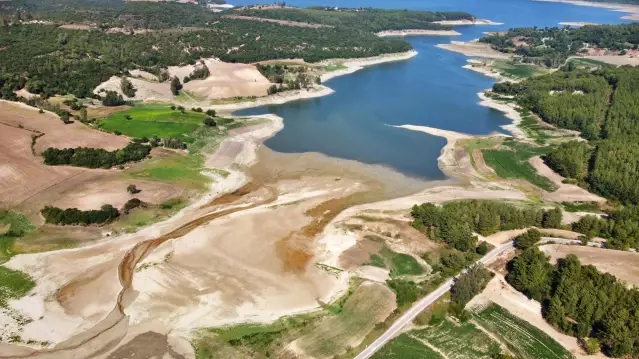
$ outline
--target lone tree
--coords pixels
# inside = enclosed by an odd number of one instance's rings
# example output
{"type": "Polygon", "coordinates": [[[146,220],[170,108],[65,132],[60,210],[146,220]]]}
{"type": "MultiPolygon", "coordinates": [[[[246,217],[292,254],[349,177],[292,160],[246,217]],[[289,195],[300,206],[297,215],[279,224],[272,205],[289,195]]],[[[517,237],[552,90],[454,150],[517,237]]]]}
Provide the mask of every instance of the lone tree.
{"type": "Polygon", "coordinates": [[[133,85],[126,77],[122,77],[121,82],[121,89],[124,94],[129,97],[134,97],[137,91],[137,90],[133,85]]]}
{"type": "Polygon", "coordinates": [[[179,95],[179,92],[182,88],[183,87],[178,77],[173,77],[171,81],[170,87],[171,89],[172,94],[175,96],[179,95]]]}
{"type": "Polygon", "coordinates": [[[216,117],[216,111],[212,109],[210,109],[205,112],[206,114],[207,115],[211,117],[216,117]]]}
{"type": "Polygon", "coordinates": [[[127,192],[129,192],[131,194],[135,194],[140,192],[139,188],[138,190],[136,186],[137,185],[131,184],[127,186],[127,192]]]}

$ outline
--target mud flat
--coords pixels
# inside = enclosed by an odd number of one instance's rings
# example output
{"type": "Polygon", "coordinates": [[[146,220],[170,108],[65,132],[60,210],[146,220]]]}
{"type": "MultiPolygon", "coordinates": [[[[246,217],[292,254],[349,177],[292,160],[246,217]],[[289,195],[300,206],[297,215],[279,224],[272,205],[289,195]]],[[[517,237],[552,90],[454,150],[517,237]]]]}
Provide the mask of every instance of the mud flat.
{"type": "Polygon", "coordinates": [[[481,43],[476,40],[468,42],[453,41],[448,44],[440,44],[436,45],[437,47],[462,54],[466,56],[473,57],[489,58],[500,59],[507,59],[513,56],[512,55],[503,53],[496,50],[492,49],[490,45],[485,43],[481,43]]]}

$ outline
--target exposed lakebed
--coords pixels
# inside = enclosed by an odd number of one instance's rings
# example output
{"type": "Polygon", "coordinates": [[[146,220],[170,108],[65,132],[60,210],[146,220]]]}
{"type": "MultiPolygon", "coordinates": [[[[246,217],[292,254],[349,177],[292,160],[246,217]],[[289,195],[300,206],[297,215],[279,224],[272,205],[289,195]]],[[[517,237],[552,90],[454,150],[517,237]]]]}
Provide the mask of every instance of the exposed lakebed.
{"type": "Polygon", "coordinates": [[[326,5],[344,7],[384,7],[450,11],[457,10],[469,12],[478,17],[504,23],[496,26],[461,26],[456,28],[462,36],[419,36],[406,38],[420,54],[408,60],[373,66],[349,75],[335,78],[325,83],[337,92],[325,97],[243,110],[236,113],[242,115],[274,113],[284,118],[285,128],[265,144],[274,151],[286,153],[319,152],[330,156],[387,166],[407,175],[430,179],[441,179],[445,177],[438,167],[437,158],[445,143],[444,139],[426,134],[392,127],[406,124],[427,126],[471,134],[483,135],[495,132],[506,132],[500,127],[511,122],[499,112],[479,105],[478,93],[492,86],[493,80],[462,68],[467,60],[465,56],[440,49],[434,45],[454,41],[466,41],[483,36],[484,31],[502,31],[511,27],[528,26],[556,26],[563,21],[583,21],[597,23],[621,23],[622,13],[561,3],[536,2],[527,0],[423,1],[403,0],[392,2],[350,0],[346,1],[289,1],[290,5],[301,6],[326,5]]]}

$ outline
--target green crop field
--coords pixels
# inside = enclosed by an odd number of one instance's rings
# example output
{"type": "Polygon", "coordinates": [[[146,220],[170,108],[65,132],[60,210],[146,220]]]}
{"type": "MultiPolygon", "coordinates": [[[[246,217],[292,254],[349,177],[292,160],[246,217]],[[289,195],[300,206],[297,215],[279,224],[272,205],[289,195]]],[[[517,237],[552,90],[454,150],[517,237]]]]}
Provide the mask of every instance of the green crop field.
{"type": "Polygon", "coordinates": [[[455,324],[449,319],[444,319],[438,324],[426,328],[412,331],[408,334],[412,336],[426,341],[438,349],[449,358],[467,359],[491,358],[491,350],[500,345],[470,322],[455,324]]]}
{"type": "Polygon", "coordinates": [[[573,358],[572,354],[549,336],[525,321],[513,315],[503,308],[495,304],[491,305],[472,315],[478,324],[487,330],[493,333],[503,340],[509,347],[519,357],[531,359],[562,359],[573,358]]]}
{"type": "Polygon", "coordinates": [[[372,359],[442,359],[441,355],[434,351],[418,340],[411,337],[406,334],[402,334],[385,345],[378,352],[372,356],[372,359]]]}
{"type": "Polygon", "coordinates": [[[140,105],[131,109],[113,114],[99,122],[100,128],[110,132],[118,131],[123,134],[132,137],[150,137],[155,136],[159,138],[174,137],[179,137],[183,139],[193,132],[202,125],[203,120],[207,117],[205,114],[188,110],[183,112],[176,110],[171,110],[169,106],[151,105],[140,105]],[[130,120],[125,117],[130,116],[130,120]]]}
{"type": "Polygon", "coordinates": [[[530,158],[547,153],[551,150],[547,147],[535,147],[526,144],[509,141],[505,141],[501,149],[492,149],[483,151],[485,162],[494,169],[498,176],[507,179],[523,179],[549,192],[556,190],[556,185],[547,178],[538,174],[529,162],[530,158]]]}

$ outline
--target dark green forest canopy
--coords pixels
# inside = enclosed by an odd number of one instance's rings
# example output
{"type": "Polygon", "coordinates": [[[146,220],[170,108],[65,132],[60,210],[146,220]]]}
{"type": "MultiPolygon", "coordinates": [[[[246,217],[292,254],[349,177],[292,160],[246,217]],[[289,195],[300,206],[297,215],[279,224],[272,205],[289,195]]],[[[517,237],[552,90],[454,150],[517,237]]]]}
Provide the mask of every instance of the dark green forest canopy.
{"type": "Polygon", "coordinates": [[[516,28],[508,30],[505,34],[494,34],[481,38],[481,42],[489,43],[495,49],[503,52],[512,53],[522,56],[524,61],[552,67],[558,67],[564,64],[565,60],[569,57],[577,54],[587,46],[613,50],[636,49],[639,44],[639,22],[630,24],[610,25],[590,25],[577,28],[558,27],[548,28],[516,28]]]}
{"type": "Polygon", "coordinates": [[[565,333],[581,338],[589,336],[596,338],[601,344],[605,354],[615,357],[629,356],[635,358],[639,357],[639,290],[627,288],[612,275],[599,272],[595,267],[581,265],[577,256],[571,255],[559,260],[557,265],[553,266],[546,255],[534,246],[526,250],[508,264],[507,281],[516,289],[530,297],[541,302],[543,307],[542,314],[547,321],[565,333]]]}
{"type": "Polygon", "coordinates": [[[493,88],[495,92],[515,96],[518,102],[523,108],[531,110],[547,122],[562,128],[577,130],[591,142],[589,146],[568,144],[557,147],[547,158],[546,163],[556,171],[588,186],[590,190],[607,198],[628,204],[639,204],[639,100],[639,68],[628,67],[606,68],[590,72],[573,68],[569,65],[552,74],[529,79],[518,84],[508,83],[495,84],[493,88]]]}
{"type": "Polygon", "coordinates": [[[267,59],[300,58],[313,62],[331,58],[356,58],[408,51],[413,47],[401,40],[380,38],[371,33],[333,28],[303,28],[243,20],[222,19],[205,30],[188,32],[152,32],[139,35],[109,34],[98,30],[88,31],[68,30],[49,25],[15,25],[0,28],[0,84],[3,98],[10,98],[12,90],[26,86],[29,91],[48,95],[72,93],[79,97],[89,96],[92,89],[112,76],[134,69],[140,68],[157,74],[162,67],[192,63],[201,58],[216,56],[224,61],[248,63],[267,59]]]}
{"type": "Polygon", "coordinates": [[[331,11],[315,8],[302,9],[294,8],[284,8],[280,9],[267,9],[263,10],[251,9],[234,10],[230,14],[293,21],[341,27],[371,32],[378,32],[386,30],[419,29],[449,29],[451,27],[433,23],[434,21],[451,20],[474,20],[473,15],[463,12],[440,12],[401,10],[362,9],[358,11],[331,11]]]}

